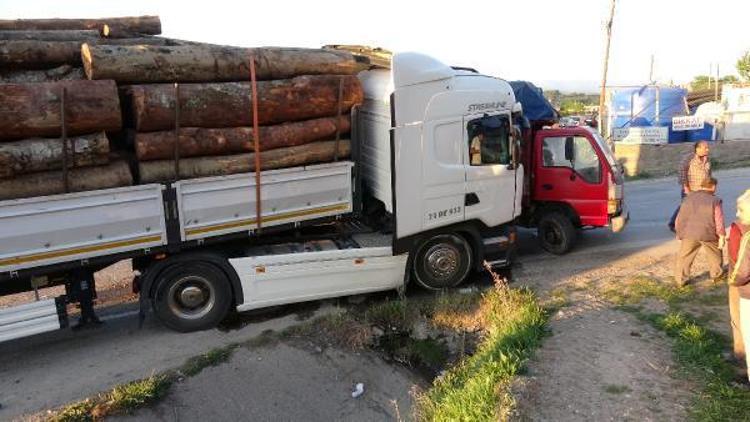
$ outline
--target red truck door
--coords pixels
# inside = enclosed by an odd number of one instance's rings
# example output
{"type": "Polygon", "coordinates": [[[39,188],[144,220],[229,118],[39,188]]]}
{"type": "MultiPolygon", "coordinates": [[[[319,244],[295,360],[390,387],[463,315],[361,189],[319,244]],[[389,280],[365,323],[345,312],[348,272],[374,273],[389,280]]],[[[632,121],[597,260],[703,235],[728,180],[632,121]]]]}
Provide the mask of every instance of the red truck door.
{"type": "Polygon", "coordinates": [[[565,203],[572,207],[579,217],[582,226],[603,226],[608,224],[607,202],[608,198],[608,167],[603,165],[604,159],[594,139],[583,130],[573,129],[561,129],[559,130],[543,130],[536,133],[534,145],[534,192],[532,200],[536,201],[565,203]]]}

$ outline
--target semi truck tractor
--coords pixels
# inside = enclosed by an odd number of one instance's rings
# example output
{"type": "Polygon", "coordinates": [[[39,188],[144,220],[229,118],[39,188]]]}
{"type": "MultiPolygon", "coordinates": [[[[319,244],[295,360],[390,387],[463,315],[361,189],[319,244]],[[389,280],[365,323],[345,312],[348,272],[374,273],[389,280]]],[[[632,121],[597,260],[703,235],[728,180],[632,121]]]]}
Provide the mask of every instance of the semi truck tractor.
{"type": "MultiPolygon", "coordinates": [[[[501,79],[456,69],[420,53],[394,54],[388,68],[373,68],[358,75],[364,91],[364,103],[352,110],[352,157],[337,162],[261,172],[259,179],[248,173],[12,200],[0,201],[0,294],[5,295],[64,284],[67,292],[76,291],[80,271],[95,272],[124,259],[132,259],[142,316],[149,310],[168,327],[182,332],[213,328],[232,310],[242,311],[303,301],[403,288],[409,281],[433,290],[455,287],[486,263],[498,267],[509,264],[515,240],[514,221],[523,214],[524,167],[515,148],[513,121],[522,112],[510,85],[501,79]]],[[[0,309],[0,342],[67,327],[73,294],[0,309]]],[[[604,190],[612,189],[607,157],[597,152],[602,171],[572,168],[581,183],[597,177],[604,190]]],[[[559,213],[538,213],[543,223],[554,220],[559,213]]],[[[580,135],[589,141],[594,135],[580,135]]],[[[579,223],[591,224],[585,217],[579,223]]]]}

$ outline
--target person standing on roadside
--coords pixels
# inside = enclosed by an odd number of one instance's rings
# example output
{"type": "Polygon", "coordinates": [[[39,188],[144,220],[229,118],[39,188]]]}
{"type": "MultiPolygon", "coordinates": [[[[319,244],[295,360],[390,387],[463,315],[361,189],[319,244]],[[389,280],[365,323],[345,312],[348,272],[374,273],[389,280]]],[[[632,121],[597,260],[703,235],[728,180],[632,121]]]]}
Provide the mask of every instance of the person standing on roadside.
{"type": "MultiPolygon", "coordinates": [[[[707,141],[699,141],[694,144],[694,150],[693,154],[686,155],[680,164],[678,171],[678,179],[681,189],[681,200],[687,196],[690,192],[700,190],[701,183],[706,179],[711,177],[711,166],[709,158],[710,147],[707,141]]],[[[668,226],[671,231],[675,232],[675,222],[681,206],[679,204],[669,221],[668,226]]]]}
{"type": "Polygon", "coordinates": [[[730,312],[735,346],[734,351],[736,357],[745,356],[746,366],[750,367],[750,358],[745,352],[750,346],[750,190],[746,190],[737,200],[737,220],[731,225],[728,244],[729,260],[729,277],[728,282],[730,290],[730,312]],[[738,298],[738,305],[733,303],[732,294],[732,289],[736,290],[738,298]],[[738,350],[738,339],[742,341],[741,350],[738,350]]]}
{"type": "Polygon", "coordinates": [[[681,245],[676,264],[674,278],[678,286],[684,286],[689,278],[692,264],[700,248],[705,249],[710,269],[710,275],[715,282],[719,281],[723,274],[722,263],[722,253],[725,237],[724,218],[721,199],[714,195],[717,185],[716,179],[710,177],[703,180],[698,190],[692,191],[685,197],[679,210],[675,225],[677,236],[681,241],[681,245]]]}

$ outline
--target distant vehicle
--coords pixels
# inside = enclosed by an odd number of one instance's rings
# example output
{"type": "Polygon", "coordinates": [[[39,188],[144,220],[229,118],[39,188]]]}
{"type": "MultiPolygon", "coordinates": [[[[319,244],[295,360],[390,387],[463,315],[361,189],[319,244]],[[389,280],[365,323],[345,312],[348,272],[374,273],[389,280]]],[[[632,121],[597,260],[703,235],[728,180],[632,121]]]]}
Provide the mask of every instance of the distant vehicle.
{"type": "Polygon", "coordinates": [[[567,116],[565,117],[561,117],[559,123],[560,127],[572,127],[585,126],[592,127],[596,128],[598,124],[597,119],[593,116],[584,117],[580,116],[567,116]]]}
{"type": "Polygon", "coordinates": [[[581,124],[581,120],[582,120],[580,116],[566,116],[568,117],[564,117],[560,118],[559,125],[562,127],[573,127],[580,126],[581,124]]]}

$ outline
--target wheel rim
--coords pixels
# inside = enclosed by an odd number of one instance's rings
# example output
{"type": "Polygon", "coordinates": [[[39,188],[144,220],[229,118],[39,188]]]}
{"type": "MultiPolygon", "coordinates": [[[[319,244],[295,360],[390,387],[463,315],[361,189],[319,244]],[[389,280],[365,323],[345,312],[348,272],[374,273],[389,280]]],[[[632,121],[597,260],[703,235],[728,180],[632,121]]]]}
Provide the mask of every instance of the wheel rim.
{"type": "Polygon", "coordinates": [[[167,292],[168,304],[171,311],[177,316],[182,319],[199,319],[207,315],[214,307],[216,299],[216,295],[213,285],[206,279],[199,276],[187,276],[172,284],[167,292]]]}
{"type": "Polygon", "coordinates": [[[425,252],[424,265],[425,272],[441,284],[451,281],[459,271],[460,267],[461,255],[459,249],[449,244],[441,243],[431,247],[425,252]]]}
{"type": "Polygon", "coordinates": [[[542,233],[542,237],[545,243],[552,246],[559,246],[562,241],[562,232],[558,228],[551,224],[546,224],[543,228],[542,233]]]}

